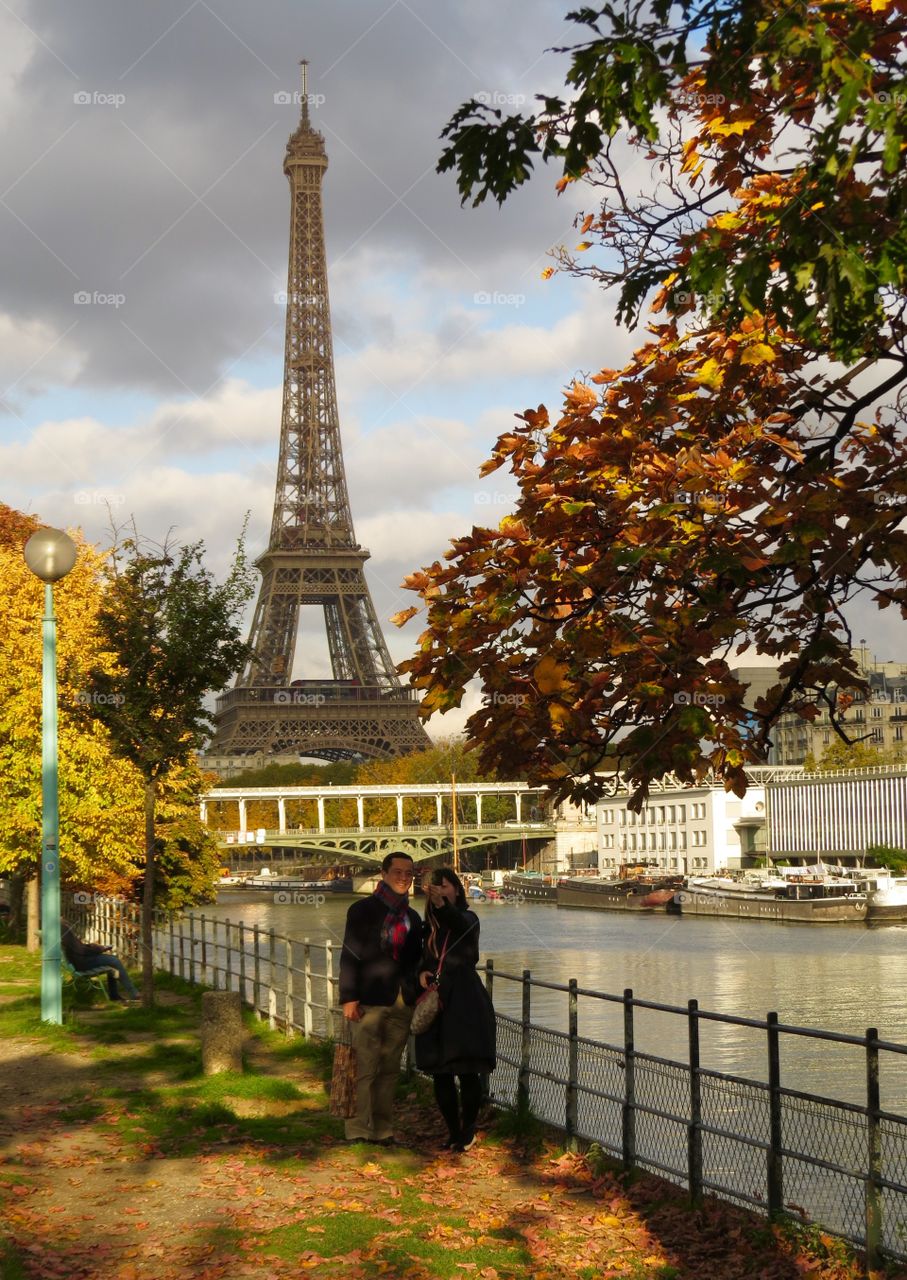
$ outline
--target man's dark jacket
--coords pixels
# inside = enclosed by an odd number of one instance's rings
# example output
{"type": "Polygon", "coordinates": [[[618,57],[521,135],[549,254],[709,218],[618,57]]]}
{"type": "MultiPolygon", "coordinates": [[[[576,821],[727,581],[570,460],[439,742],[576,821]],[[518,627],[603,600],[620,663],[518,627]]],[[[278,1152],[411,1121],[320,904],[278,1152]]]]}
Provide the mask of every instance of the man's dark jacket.
{"type": "Polygon", "coordinates": [[[61,935],[62,948],[67,960],[74,969],[81,972],[103,967],[110,949],[95,943],[86,943],[77,937],[71,926],[64,923],[61,935]]]}
{"type": "Polygon", "coordinates": [[[418,994],[417,968],[422,954],[422,920],[412,908],[407,909],[410,926],[399,960],[395,961],[389,951],[384,950],[381,943],[381,931],[388,909],[379,897],[372,895],[356,902],[349,908],[340,963],[339,999],[341,1004],[356,1000],[365,1005],[393,1005],[400,990],[407,1005],[414,1004],[418,994]]]}

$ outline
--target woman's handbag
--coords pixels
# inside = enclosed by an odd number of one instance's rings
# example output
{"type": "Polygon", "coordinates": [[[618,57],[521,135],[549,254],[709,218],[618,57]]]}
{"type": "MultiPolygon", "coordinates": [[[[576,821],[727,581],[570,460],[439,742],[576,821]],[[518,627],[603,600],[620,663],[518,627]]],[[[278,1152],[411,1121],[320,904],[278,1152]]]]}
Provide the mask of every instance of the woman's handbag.
{"type": "Polygon", "coordinates": [[[332,1116],[345,1119],[352,1117],[356,1109],[356,1091],[357,1069],[356,1053],[351,1041],[351,1032],[348,1019],[342,1017],[339,1039],[335,1045],[330,1093],[329,1111],[332,1116]]]}
{"type": "Polygon", "coordinates": [[[436,979],[418,998],[416,1002],[410,1026],[413,1035],[419,1035],[428,1029],[435,1020],[441,1009],[441,1002],[436,979]]]}
{"type": "Polygon", "coordinates": [[[420,1035],[430,1027],[442,1009],[442,1005],[438,987],[441,970],[447,946],[447,938],[445,938],[437,970],[432,982],[418,998],[416,1002],[410,1026],[411,1034],[420,1035]]]}

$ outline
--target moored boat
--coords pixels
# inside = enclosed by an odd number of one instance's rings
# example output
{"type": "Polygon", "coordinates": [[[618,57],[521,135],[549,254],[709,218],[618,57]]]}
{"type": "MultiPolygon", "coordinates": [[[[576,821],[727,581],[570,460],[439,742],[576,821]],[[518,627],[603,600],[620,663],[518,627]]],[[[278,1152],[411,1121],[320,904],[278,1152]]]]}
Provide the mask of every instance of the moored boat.
{"type": "Polygon", "coordinates": [[[675,904],[683,915],[704,915],[803,923],[850,923],[866,921],[868,908],[868,893],[859,887],[855,880],[827,875],[822,869],[802,868],[784,868],[783,874],[772,873],[738,879],[727,877],[690,877],[682,890],[675,895],[675,904]]]}
{"type": "Polygon", "coordinates": [[[536,872],[526,872],[515,872],[504,876],[501,887],[504,900],[511,899],[556,902],[558,882],[551,876],[536,872]]]}
{"type": "Polygon", "coordinates": [[[865,868],[854,872],[854,877],[861,888],[865,889],[868,895],[867,919],[871,922],[885,920],[892,921],[907,920],[907,876],[897,874],[886,868],[865,868]]]}
{"type": "Polygon", "coordinates": [[[251,877],[245,880],[244,887],[252,889],[264,889],[315,894],[334,893],[353,893],[353,877],[339,877],[321,880],[308,880],[297,877],[280,877],[272,875],[251,877]]]}
{"type": "Polygon", "coordinates": [[[634,877],[615,880],[601,877],[585,877],[573,879],[561,879],[556,886],[557,907],[580,907],[604,910],[635,910],[646,911],[665,910],[673,900],[682,882],[679,877],[634,877]]]}

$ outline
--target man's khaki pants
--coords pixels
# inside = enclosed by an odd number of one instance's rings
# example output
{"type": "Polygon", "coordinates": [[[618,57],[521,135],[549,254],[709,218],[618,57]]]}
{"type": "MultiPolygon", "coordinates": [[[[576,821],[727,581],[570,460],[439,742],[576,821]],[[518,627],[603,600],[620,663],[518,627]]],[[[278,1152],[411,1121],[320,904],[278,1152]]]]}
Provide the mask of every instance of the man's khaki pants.
{"type": "Polygon", "coordinates": [[[357,1062],[356,1114],[345,1121],[345,1137],[368,1140],[382,1140],[392,1136],[392,1111],[401,1057],[408,1035],[413,1009],[404,1003],[400,993],[392,1006],[360,1006],[362,1017],[350,1025],[357,1062]]]}

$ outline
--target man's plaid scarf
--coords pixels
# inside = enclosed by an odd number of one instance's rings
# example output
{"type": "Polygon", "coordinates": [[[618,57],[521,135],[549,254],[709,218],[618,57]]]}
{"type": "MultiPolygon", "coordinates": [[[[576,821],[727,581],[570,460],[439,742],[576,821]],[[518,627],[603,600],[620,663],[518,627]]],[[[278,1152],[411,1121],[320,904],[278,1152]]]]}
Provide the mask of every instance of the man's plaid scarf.
{"type": "Polygon", "coordinates": [[[380,880],[374,892],[387,908],[387,913],[382,924],[381,933],[381,944],[383,949],[391,954],[394,960],[399,960],[402,953],[411,924],[408,912],[409,894],[397,894],[385,881],[380,880]]]}

